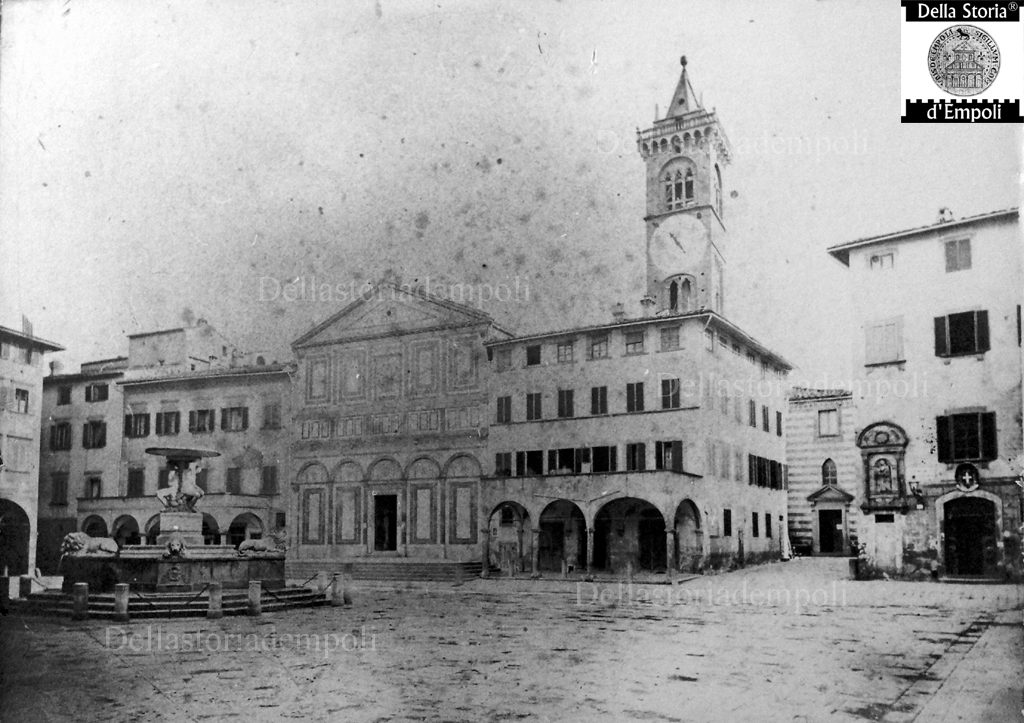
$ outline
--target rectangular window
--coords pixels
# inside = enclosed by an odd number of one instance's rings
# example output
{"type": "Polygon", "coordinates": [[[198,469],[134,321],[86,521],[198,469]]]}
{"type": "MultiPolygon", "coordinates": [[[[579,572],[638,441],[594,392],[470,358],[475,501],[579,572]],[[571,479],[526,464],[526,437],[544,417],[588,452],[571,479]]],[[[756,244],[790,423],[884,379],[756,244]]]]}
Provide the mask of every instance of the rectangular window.
{"type": "Polygon", "coordinates": [[[757,538],[759,535],[759,514],[756,512],[752,512],[751,523],[752,521],[752,537],[757,538]]]}
{"type": "Polygon", "coordinates": [[[584,460],[581,453],[585,451],[587,454],[587,462],[589,462],[589,449],[581,450],[577,450],[573,448],[556,449],[548,450],[548,474],[573,473],[577,474],[581,471],[579,466],[584,460]]]}
{"type": "Polygon", "coordinates": [[[591,415],[600,415],[608,413],[607,398],[607,386],[591,387],[591,415]]]}
{"type": "Polygon", "coordinates": [[[204,467],[197,471],[195,480],[197,486],[205,492],[209,492],[209,486],[208,482],[209,476],[209,468],[204,467]]]}
{"type": "Polygon", "coordinates": [[[902,337],[903,325],[902,318],[895,318],[882,321],[870,323],[865,326],[866,340],[865,361],[866,365],[893,363],[903,361],[903,342],[902,337]]]}
{"type": "Polygon", "coordinates": [[[757,410],[757,406],[755,400],[749,400],[748,405],[749,418],[748,423],[750,427],[756,428],[757,424],[757,418],[756,420],[757,410]]]}
{"type": "Polygon", "coordinates": [[[164,411],[155,414],[155,420],[156,434],[159,436],[166,436],[177,435],[180,431],[180,412],[176,411],[164,411]]]}
{"type": "Polygon", "coordinates": [[[744,468],[743,461],[744,455],[742,450],[738,449],[734,453],[733,468],[735,481],[742,482],[744,481],[744,468]]]}
{"type": "Polygon", "coordinates": [[[276,465],[261,467],[261,495],[275,495],[279,493],[278,478],[278,469],[276,465]]]}
{"type": "Polygon", "coordinates": [[[90,499],[100,499],[102,496],[102,478],[93,476],[86,479],[85,496],[90,499]]]}
{"type": "Polygon", "coordinates": [[[594,336],[589,338],[588,357],[590,360],[607,358],[609,354],[609,340],[607,335],[594,336]]]}
{"type": "Polygon", "coordinates": [[[169,470],[166,468],[162,468],[158,470],[158,484],[157,486],[158,490],[167,489],[169,486],[169,470]]]}
{"type": "Polygon", "coordinates": [[[29,390],[17,388],[15,390],[16,412],[22,414],[28,414],[29,410],[29,390]]]}
{"type": "Polygon", "coordinates": [[[496,423],[501,424],[509,424],[512,420],[511,410],[512,400],[511,396],[503,396],[496,399],[496,423]]]}
{"type": "Polygon", "coordinates": [[[882,253],[871,255],[869,264],[871,270],[880,270],[893,268],[894,264],[894,254],[890,252],[888,253],[882,253]]]}
{"type": "Polygon", "coordinates": [[[528,393],[526,396],[526,419],[531,421],[542,419],[542,395],[539,393],[528,393]]]}
{"type": "Polygon", "coordinates": [[[949,463],[964,461],[984,461],[996,459],[998,454],[996,416],[994,412],[978,412],[936,417],[938,461],[949,463]]]}
{"type": "Polygon", "coordinates": [[[659,470],[669,470],[679,472],[683,472],[682,443],[679,439],[670,441],[659,441],[655,443],[655,468],[659,470]]]}
{"type": "Polygon", "coordinates": [[[969,239],[961,239],[959,240],[949,241],[945,243],[945,252],[946,272],[952,272],[962,270],[966,270],[971,268],[971,248],[969,239]]]}
{"type": "Polygon", "coordinates": [[[145,496],[145,471],[141,468],[128,469],[127,492],[127,497],[139,498],[145,496]]]}
{"type": "Polygon", "coordinates": [[[247,407],[233,407],[231,408],[223,408],[221,411],[221,429],[224,431],[245,431],[248,427],[248,411],[247,407]]]}
{"type": "Polygon", "coordinates": [[[625,333],[625,354],[638,354],[644,352],[644,331],[637,331],[635,332],[629,332],[625,333]]]}
{"type": "Polygon", "coordinates": [[[99,402],[108,400],[109,396],[109,389],[107,383],[93,383],[95,384],[90,384],[85,387],[85,402],[99,402]]]}
{"type": "Polygon", "coordinates": [[[229,494],[233,494],[237,495],[242,493],[242,481],[241,468],[235,467],[231,467],[226,470],[226,492],[229,494]]]}
{"type": "Polygon", "coordinates": [[[194,410],[189,412],[189,431],[193,433],[206,433],[214,431],[215,427],[215,410],[211,409],[203,409],[199,410],[194,410]]]}
{"type": "Polygon", "coordinates": [[[558,417],[563,418],[569,418],[574,416],[574,390],[558,389],[558,417]]]}
{"type": "Polygon", "coordinates": [[[83,448],[89,449],[104,448],[106,441],[106,423],[102,421],[89,421],[83,425],[83,448]]]}
{"type": "Polygon", "coordinates": [[[954,314],[934,318],[935,342],[935,354],[942,357],[984,353],[990,349],[987,311],[982,310],[954,314]]]}
{"type": "Polygon", "coordinates": [[[731,509],[723,509],[722,526],[722,534],[724,537],[728,537],[732,536],[732,513],[731,509]]]}
{"type": "Polygon", "coordinates": [[[68,504],[68,475],[65,473],[56,473],[51,476],[51,496],[50,505],[64,505],[68,504]]]}
{"type": "Polygon", "coordinates": [[[149,436],[150,415],[147,413],[129,414],[124,416],[124,436],[131,438],[141,438],[149,436]]]}
{"type": "Polygon", "coordinates": [[[627,395],[627,412],[638,412],[644,410],[644,382],[638,382],[636,383],[627,383],[626,387],[627,395]]]}
{"type": "Polygon", "coordinates": [[[53,451],[63,451],[70,450],[72,445],[71,440],[71,424],[67,422],[58,422],[51,426],[50,431],[50,449],[53,451]]]}
{"type": "Polygon", "coordinates": [[[264,404],[263,411],[263,429],[281,429],[281,404],[278,402],[264,404]]]}
{"type": "Polygon", "coordinates": [[[592,473],[598,473],[613,472],[617,470],[617,446],[597,446],[590,449],[591,469],[592,473]]]}
{"type": "Polygon", "coordinates": [[[680,408],[681,404],[680,395],[680,380],[676,378],[661,379],[661,409],[675,409],[680,408]]]}
{"type": "Polygon", "coordinates": [[[783,434],[783,415],[781,411],[776,411],[776,435],[782,438],[783,434]]]}
{"type": "Polygon", "coordinates": [[[662,327],[660,330],[660,347],[661,351],[665,351],[676,350],[680,348],[680,326],[672,326],[670,327],[662,327]]]}
{"type": "Polygon", "coordinates": [[[772,538],[772,530],[771,517],[770,513],[765,512],[764,515],[764,529],[766,538],[772,538]]]}
{"type": "Polygon", "coordinates": [[[630,443],[626,445],[626,471],[646,471],[646,445],[643,443],[630,443]]]}
{"type": "Polygon", "coordinates": [[[526,365],[529,366],[539,365],[541,362],[541,345],[530,345],[526,347],[526,365]]]}
{"type": "Polygon", "coordinates": [[[839,436],[840,432],[839,427],[839,409],[826,409],[818,411],[818,419],[817,436],[822,437],[826,437],[839,436]]]}
{"type": "Polygon", "coordinates": [[[574,342],[570,341],[558,343],[556,349],[558,363],[570,363],[574,361],[574,342]]]}
{"type": "Polygon", "coordinates": [[[496,371],[503,372],[512,368],[512,350],[509,348],[503,348],[495,351],[495,363],[496,371]]]}
{"type": "Polygon", "coordinates": [[[770,415],[769,410],[767,406],[762,405],[761,409],[762,425],[762,430],[766,432],[770,432],[770,415]]]}
{"type": "Polygon", "coordinates": [[[67,405],[71,403],[72,389],[70,386],[60,386],[58,389],[58,394],[57,405],[67,405]]]}
{"type": "Polygon", "coordinates": [[[531,476],[543,474],[543,450],[531,450],[516,453],[516,476],[531,476]]]}
{"type": "Polygon", "coordinates": [[[495,453],[495,476],[500,477],[508,477],[512,475],[512,454],[507,452],[495,453]]]}

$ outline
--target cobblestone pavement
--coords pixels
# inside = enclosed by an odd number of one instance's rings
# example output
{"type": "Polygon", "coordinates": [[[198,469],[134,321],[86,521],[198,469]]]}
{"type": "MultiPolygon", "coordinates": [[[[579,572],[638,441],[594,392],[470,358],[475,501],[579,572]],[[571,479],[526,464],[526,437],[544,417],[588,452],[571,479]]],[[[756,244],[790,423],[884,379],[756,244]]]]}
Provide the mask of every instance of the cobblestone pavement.
{"type": "Polygon", "coordinates": [[[540,580],[473,580],[463,584],[354,585],[352,607],[306,610],[248,618],[108,624],[6,616],[0,629],[3,721],[106,720],[319,719],[341,721],[457,720],[636,721],[865,721],[1021,721],[1024,593],[1020,587],[845,580],[846,560],[802,559],[721,575],[696,578],[675,586],[540,580]]]}

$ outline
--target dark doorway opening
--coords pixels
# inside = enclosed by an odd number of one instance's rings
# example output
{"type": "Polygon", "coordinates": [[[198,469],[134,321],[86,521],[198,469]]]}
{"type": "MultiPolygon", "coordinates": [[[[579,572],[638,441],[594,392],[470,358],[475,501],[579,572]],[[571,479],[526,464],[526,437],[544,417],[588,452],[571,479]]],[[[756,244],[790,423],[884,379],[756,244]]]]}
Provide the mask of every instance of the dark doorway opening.
{"type": "Polygon", "coordinates": [[[4,575],[20,575],[28,573],[30,523],[27,513],[17,504],[8,500],[0,500],[0,572],[4,575]]]}
{"type": "Polygon", "coordinates": [[[374,519],[375,523],[374,546],[375,551],[397,551],[397,495],[375,495],[374,500],[374,519]]]}
{"type": "Polygon", "coordinates": [[[997,575],[998,557],[995,504],[981,497],[963,497],[946,503],[944,509],[946,572],[950,575],[997,575]]]}
{"type": "Polygon", "coordinates": [[[818,510],[818,525],[819,539],[818,551],[822,554],[834,554],[843,552],[843,515],[842,510],[818,510]]]}

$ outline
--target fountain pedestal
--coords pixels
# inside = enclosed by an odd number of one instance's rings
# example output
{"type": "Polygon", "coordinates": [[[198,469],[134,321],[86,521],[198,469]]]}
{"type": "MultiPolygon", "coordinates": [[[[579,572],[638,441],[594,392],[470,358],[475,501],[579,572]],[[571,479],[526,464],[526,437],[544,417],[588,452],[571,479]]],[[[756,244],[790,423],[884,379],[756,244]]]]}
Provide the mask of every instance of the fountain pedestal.
{"type": "Polygon", "coordinates": [[[157,545],[164,546],[171,540],[175,532],[179,533],[186,546],[190,548],[201,547],[204,543],[202,528],[202,514],[198,512],[176,511],[164,511],[159,514],[159,533],[156,540],[157,545]]]}

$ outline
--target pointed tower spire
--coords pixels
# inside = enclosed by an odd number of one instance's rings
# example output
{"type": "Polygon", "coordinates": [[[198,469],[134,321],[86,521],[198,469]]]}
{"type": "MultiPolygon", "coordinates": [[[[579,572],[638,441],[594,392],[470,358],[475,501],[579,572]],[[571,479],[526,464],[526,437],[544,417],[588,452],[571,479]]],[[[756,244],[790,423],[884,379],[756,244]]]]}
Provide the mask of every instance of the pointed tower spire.
{"type": "Polygon", "coordinates": [[[664,118],[678,117],[695,110],[703,110],[699,99],[690,82],[687,70],[687,60],[685,55],[680,57],[680,63],[682,67],[680,78],[664,118]]]}

